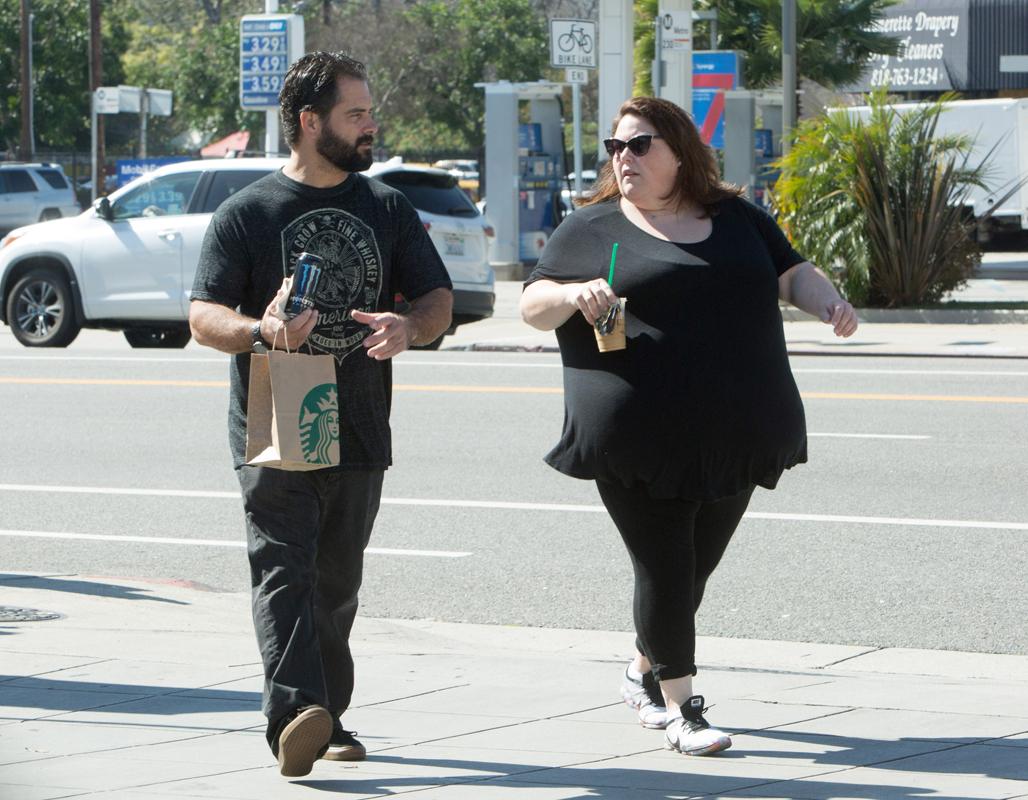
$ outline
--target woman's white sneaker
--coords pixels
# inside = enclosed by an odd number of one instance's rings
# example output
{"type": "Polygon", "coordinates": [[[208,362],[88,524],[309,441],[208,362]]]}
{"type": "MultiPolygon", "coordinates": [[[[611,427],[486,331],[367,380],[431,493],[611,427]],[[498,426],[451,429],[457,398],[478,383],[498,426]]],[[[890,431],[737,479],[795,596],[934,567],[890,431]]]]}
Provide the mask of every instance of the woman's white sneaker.
{"type": "Polygon", "coordinates": [[[656,680],[648,673],[639,678],[632,677],[627,667],[621,687],[621,695],[625,703],[632,708],[637,710],[639,719],[643,727],[654,729],[664,729],[668,722],[667,710],[656,680]]]}
{"type": "Polygon", "coordinates": [[[710,726],[703,716],[704,706],[704,696],[694,695],[682,707],[682,716],[670,720],[665,731],[665,748],[685,754],[696,756],[709,755],[730,748],[732,743],[729,734],[710,726]]]}

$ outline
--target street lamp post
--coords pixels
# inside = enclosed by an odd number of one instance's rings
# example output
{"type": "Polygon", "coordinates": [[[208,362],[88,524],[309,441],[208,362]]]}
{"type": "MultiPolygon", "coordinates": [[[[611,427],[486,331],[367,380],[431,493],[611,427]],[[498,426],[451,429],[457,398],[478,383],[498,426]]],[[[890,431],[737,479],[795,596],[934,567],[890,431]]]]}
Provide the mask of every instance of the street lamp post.
{"type": "Polygon", "coordinates": [[[30,0],[21,0],[20,6],[21,12],[21,46],[20,50],[21,113],[20,158],[30,162],[34,157],[33,102],[32,47],[32,23],[33,19],[30,0]]]}
{"type": "Polygon", "coordinates": [[[784,155],[791,149],[790,142],[792,130],[796,123],[797,69],[796,48],[796,0],[782,0],[782,73],[783,95],[782,136],[782,151],[784,155]]]}

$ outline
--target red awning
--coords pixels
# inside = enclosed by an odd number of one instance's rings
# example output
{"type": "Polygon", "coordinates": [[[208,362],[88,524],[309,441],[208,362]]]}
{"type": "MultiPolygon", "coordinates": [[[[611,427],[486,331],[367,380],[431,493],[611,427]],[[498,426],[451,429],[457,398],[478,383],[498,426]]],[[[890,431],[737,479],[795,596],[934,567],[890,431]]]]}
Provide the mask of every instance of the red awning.
{"type": "Polygon", "coordinates": [[[225,157],[233,153],[245,151],[250,137],[250,133],[246,131],[237,131],[216,142],[214,142],[202,148],[200,152],[202,157],[225,157]]]}

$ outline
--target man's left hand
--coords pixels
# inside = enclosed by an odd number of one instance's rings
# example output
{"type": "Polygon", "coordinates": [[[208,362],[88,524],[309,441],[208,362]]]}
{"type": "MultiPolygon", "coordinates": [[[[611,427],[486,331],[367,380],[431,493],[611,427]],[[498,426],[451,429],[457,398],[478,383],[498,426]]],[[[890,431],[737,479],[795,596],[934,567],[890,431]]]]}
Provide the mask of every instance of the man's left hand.
{"type": "Polygon", "coordinates": [[[363,344],[367,351],[367,355],[378,360],[391,358],[408,349],[414,336],[413,328],[406,317],[392,312],[373,313],[355,310],[351,314],[354,320],[371,328],[373,332],[363,340],[363,344]]]}

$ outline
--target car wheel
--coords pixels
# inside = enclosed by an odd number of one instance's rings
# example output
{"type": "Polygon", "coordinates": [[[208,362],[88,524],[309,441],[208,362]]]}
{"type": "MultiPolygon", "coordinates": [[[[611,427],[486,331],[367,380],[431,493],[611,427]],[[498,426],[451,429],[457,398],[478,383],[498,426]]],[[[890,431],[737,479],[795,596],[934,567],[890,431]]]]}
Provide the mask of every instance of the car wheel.
{"type": "Polygon", "coordinates": [[[188,328],[155,328],[134,328],[125,330],[124,335],[129,344],[135,348],[184,348],[191,339],[191,334],[188,328]]]}
{"type": "Polygon", "coordinates": [[[75,314],[71,289],[66,278],[54,269],[37,268],[32,270],[17,281],[7,298],[7,319],[15,338],[25,346],[34,347],[65,347],[75,339],[81,328],[75,314]]]}
{"type": "Polygon", "coordinates": [[[58,209],[52,208],[48,208],[43,210],[38,221],[43,222],[61,218],[61,213],[58,209]]]}

